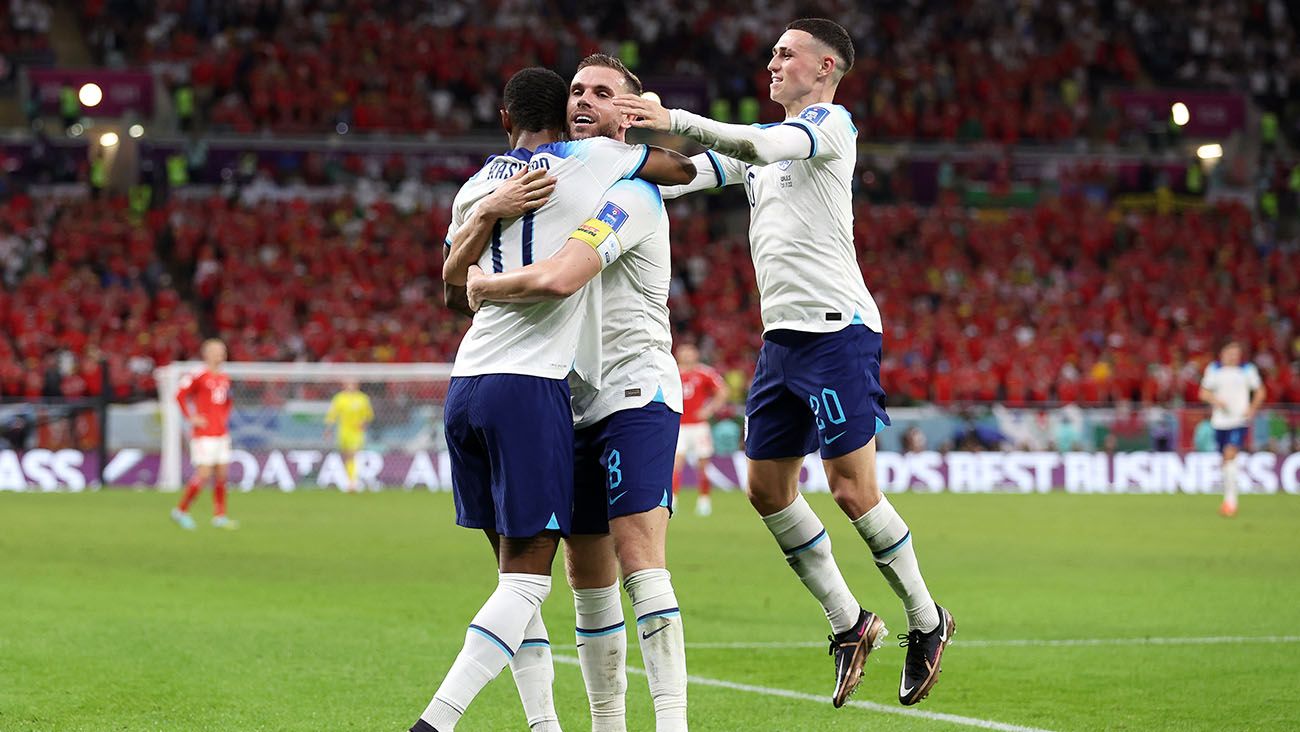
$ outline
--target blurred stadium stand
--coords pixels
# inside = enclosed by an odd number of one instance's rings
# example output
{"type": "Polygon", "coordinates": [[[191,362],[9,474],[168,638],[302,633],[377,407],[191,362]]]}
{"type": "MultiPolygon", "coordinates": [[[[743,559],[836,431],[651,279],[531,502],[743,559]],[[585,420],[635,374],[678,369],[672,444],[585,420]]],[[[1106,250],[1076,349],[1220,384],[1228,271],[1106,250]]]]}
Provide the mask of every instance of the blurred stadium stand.
{"type": "MultiPolygon", "coordinates": [[[[86,0],[80,3],[12,2],[0,7],[0,110],[16,111],[17,124],[0,136],[0,397],[151,397],[153,367],[191,356],[203,335],[225,337],[235,360],[450,361],[466,322],[440,307],[441,242],[455,186],[504,141],[495,126],[500,86],[516,69],[538,63],[566,73],[589,51],[617,52],[670,103],[744,123],[780,114],[765,98],[767,44],[788,18],[784,4],[661,2],[631,13],[627,4],[301,0],[86,0]],[[83,82],[97,83],[103,100],[92,106],[80,94],[83,82]],[[109,385],[95,371],[101,357],[109,363],[109,385]]],[[[863,271],[886,316],[884,381],[896,403],[1180,403],[1193,401],[1200,370],[1226,333],[1242,339],[1265,375],[1271,402],[1300,402],[1300,59],[1295,2],[1019,3],[921,2],[815,3],[854,33],[860,58],[839,92],[861,129],[855,232],[863,271]],[[1191,110],[1183,126],[1171,120],[1175,100],[1191,110]]],[[[672,204],[675,273],[671,304],[677,335],[696,339],[742,390],[761,336],[741,198],[732,191],[672,204]]]]}

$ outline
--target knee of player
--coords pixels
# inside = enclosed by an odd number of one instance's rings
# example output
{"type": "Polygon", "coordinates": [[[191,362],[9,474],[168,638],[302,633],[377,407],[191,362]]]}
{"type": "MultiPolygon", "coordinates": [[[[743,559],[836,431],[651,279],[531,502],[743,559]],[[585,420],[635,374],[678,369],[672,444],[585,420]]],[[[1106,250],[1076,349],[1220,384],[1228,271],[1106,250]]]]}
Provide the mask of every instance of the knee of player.
{"type": "Polygon", "coordinates": [[[832,498],[844,511],[854,517],[864,514],[880,502],[882,496],[875,472],[850,475],[835,475],[832,471],[828,471],[828,482],[832,498]]]}

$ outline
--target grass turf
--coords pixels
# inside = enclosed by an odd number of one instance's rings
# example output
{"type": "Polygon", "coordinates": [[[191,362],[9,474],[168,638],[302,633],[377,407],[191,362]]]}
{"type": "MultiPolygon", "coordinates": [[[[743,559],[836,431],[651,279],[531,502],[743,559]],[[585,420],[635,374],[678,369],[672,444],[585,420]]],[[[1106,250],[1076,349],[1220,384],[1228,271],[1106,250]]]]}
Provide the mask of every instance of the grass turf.
{"type": "MultiPolygon", "coordinates": [[[[486,541],[452,525],[451,496],[419,492],[360,495],[261,492],[232,496],[232,513],[245,524],[237,533],[208,528],[206,495],[198,508],[199,531],[183,533],[166,518],[174,497],[144,491],[68,495],[0,494],[0,730],[405,730],[421,711],[462,643],[465,625],[494,586],[494,573],[486,541]]],[[[898,495],[893,500],[913,528],[920,558],[934,595],[954,612],[960,629],[940,683],[920,710],[1054,730],[1300,729],[1300,706],[1293,702],[1300,671],[1295,640],[1204,645],[1004,646],[960,643],[1012,639],[1109,639],[1142,637],[1293,636],[1300,616],[1300,500],[1288,496],[1246,497],[1237,520],[1220,519],[1213,496],[978,496],[898,495]]],[[[670,562],[690,643],[818,642],[828,632],[823,618],[741,496],[723,494],[707,520],[682,511],[670,532],[670,562]]],[[[693,684],[689,693],[692,730],[909,730],[962,728],[945,722],[693,684]]],[[[833,672],[824,648],[689,649],[691,675],[827,697],[833,672]]],[[[906,629],[900,605],[872,565],[868,552],[826,496],[811,498],[831,531],[840,565],[861,601],[884,616],[893,632],[906,629]]],[[[481,694],[459,727],[463,730],[526,729],[515,690],[506,673],[481,694]]],[[[902,650],[891,644],[873,656],[856,698],[894,707],[902,650]]],[[[558,663],[555,693],[565,729],[590,729],[578,668],[558,663]]],[[[556,654],[572,655],[573,602],[560,579],[544,609],[556,654]]],[[[644,677],[629,678],[629,730],[654,728],[644,677]]],[[[633,642],[628,663],[640,666],[639,652],[633,642]]]]}

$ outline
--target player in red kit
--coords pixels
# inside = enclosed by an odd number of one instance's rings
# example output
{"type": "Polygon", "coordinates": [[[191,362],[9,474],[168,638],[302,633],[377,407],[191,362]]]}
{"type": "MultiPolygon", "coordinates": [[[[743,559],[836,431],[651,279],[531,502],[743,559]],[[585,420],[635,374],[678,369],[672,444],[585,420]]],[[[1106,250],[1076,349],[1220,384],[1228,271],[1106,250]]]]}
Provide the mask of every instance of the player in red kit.
{"type": "Polygon", "coordinates": [[[227,354],[225,345],[219,340],[211,339],[203,343],[200,351],[206,368],[182,378],[177,398],[182,412],[192,425],[191,458],[195,471],[186,488],[180,504],[173,510],[171,516],[183,529],[195,529],[195,523],[188,509],[210,476],[213,480],[214,515],[211,522],[214,527],[228,529],[237,528],[237,523],[226,516],[226,491],[227,469],[231,459],[231,440],[228,429],[228,420],[231,408],[230,389],[230,377],[221,369],[227,354]]]}
{"type": "Polygon", "coordinates": [[[698,478],[698,495],[695,512],[702,517],[711,514],[710,485],[706,472],[709,459],[713,456],[713,444],[709,420],[727,403],[728,396],[725,382],[715,369],[700,362],[698,347],[686,342],[677,348],[677,359],[682,383],[683,411],[675,458],[673,488],[676,495],[680,481],[680,471],[689,458],[695,466],[698,478]]]}

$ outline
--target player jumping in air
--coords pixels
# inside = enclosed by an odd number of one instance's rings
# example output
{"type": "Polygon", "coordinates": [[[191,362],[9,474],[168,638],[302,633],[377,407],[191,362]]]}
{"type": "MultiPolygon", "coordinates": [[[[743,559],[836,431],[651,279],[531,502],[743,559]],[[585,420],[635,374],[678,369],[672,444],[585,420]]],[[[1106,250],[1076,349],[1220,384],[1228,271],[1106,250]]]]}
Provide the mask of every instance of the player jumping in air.
{"type": "Polygon", "coordinates": [[[1226,518],[1236,516],[1239,467],[1236,458],[1245,444],[1248,427],[1266,397],[1266,392],[1257,368],[1253,363],[1242,363],[1242,347],[1236,342],[1227,342],[1220,351],[1219,360],[1209,364],[1204,373],[1199,392],[1199,398],[1212,406],[1211,425],[1214,429],[1217,445],[1222,455],[1223,499],[1219,513],[1226,518]]]}
{"type": "Polygon", "coordinates": [[[336,429],[338,448],[344,461],[348,482],[343,492],[359,492],[361,488],[358,478],[355,459],[357,453],[364,447],[367,426],[375,417],[369,396],[360,390],[358,380],[350,379],[343,383],[342,390],[333,397],[325,419],[327,438],[331,429],[336,429]]]}
{"type": "Polygon", "coordinates": [[[903,638],[907,649],[898,700],[907,706],[923,700],[938,679],[941,657],[956,627],[950,614],[934,603],[920,572],[910,530],[877,485],[874,436],[889,423],[879,373],[883,331],[880,314],[862,279],[853,240],[851,187],[856,159],[856,130],[846,109],[832,103],[838,83],[854,61],[853,41],[840,25],[825,19],[803,19],[791,23],[772,49],[770,96],[787,110],[784,122],[765,126],[728,125],[633,96],[616,98],[620,109],[639,118],[637,126],[668,131],[694,139],[711,150],[695,158],[699,174],[691,186],[665,191],[665,196],[743,182],[751,205],[750,239],[761,301],[764,339],[746,409],[749,498],[801,580],[822,605],[832,627],[831,648],[837,676],[832,701],[840,707],[859,684],[867,654],[884,640],[885,628],[879,616],[860,608],[836,564],[825,528],[797,489],[802,457],[819,448],[833,496],[871,551],[877,566],[906,608],[909,631],[903,638]]]}
{"type": "Polygon", "coordinates": [[[171,511],[171,518],[184,529],[195,529],[195,523],[188,510],[205,483],[211,478],[213,487],[214,515],[211,522],[215,528],[236,529],[239,524],[226,516],[226,484],[232,448],[227,425],[231,407],[229,375],[223,371],[222,366],[226,359],[226,347],[219,339],[209,339],[199,349],[206,368],[182,378],[177,396],[180,409],[192,425],[191,456],[194,472],[177,507],[171,511]]]}
{"type": "Polygon", "coordinates": [[[682,424],[675,451],[673,482],[674,494],[678,491],[681,470],[689,459],[696,471],[698,486],[696,513],[701,516],[711,515],[710,483],[707,473],[707,468],[714,452],[710,419],[727,403],[728,395],[726,384],[716,370],[700,361],[698,348],[694,344],[684,343],[677,348],[677,360],[682,382],[683,406],[682,424]]]}
{"type": "MultiPolygon", "coordinates": [[[[504,274],[471,274],[468,299],[521,302],[556,297],[600,276],[602,378],[597,389],[579,380],[571,380],[575,428],[575,501],[573,531],[566,541],[567,572],[575,596],[577,651],[589,698],[593,732],[612,732],[626,730],[626,630],[618,584],[620,570],[633,607],[659,732],[687,731],[685,649],[681,615],[666,563],[666,537],[672,502],[673,455],[682,408],[682,388],[671,350],[671,333],[667,303],[671,274],[668,219],[657,187],[636,179],[616,182],[556,256],[504,274]]],[[[641,94],[641,81],[617,59],[600,53],[583,60],[570,85],[568,119],[574,140],[603,136],[622,141],[631,121],[612,105],[616,93],[641,94]]]]}
{"type": "MultiPolygon", "coordinates": [[[[553,672],[540,606],[551,589],[551,567],[560,537],[570,532],[573,502],[573,424],[567,375],[574,369],[587,383],[600,384],[600,354],[597,304],[586,286],[561,299],[532,303],[490,302],[480,307],[457,353],[444,412],[458,525],[484,530],[498,555],[498,586],[470,624],[462,650],[412,732],[451,732],[476,694],[509,663],[517,679],[522,675],[534,678],[518,686],[532,730],[559,730],[549,688],[553,672]],[[544,695],[530,693],[542,686],[544,695]]],[[[491,158],[461,189],[454,202],[443,278],[452,289],[463,286],[472,263],[485,271],[508,272],[554,256],[616,181],[640,176],[667,183],[690,181],[696,171],[683,156],[644,146],[631,146],[601,138],[562,143],[568,87],[554,72],[532,67],[517,73],[506,86],[501,120],[514,150],[491,158]],[[553,192],[521,217],[502,221],[486,197],[508,181],[525,186],[545,171],[555,178],[553,192]]]]}

